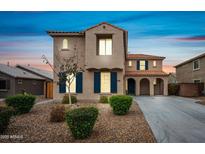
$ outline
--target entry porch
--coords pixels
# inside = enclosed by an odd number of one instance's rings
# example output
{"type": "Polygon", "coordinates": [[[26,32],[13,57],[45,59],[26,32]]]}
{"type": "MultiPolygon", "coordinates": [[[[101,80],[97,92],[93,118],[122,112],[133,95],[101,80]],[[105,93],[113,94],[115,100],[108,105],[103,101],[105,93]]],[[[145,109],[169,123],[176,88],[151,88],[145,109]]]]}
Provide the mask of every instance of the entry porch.
{"type": "Polygon", "coordinates": [[[137,77],[127,76],[125,77],[126,85],[126,94],[135,95],[148,95],[152,96],[157,95],[168,95],[168,80],[167,76],[143,76],[137,77]]]}

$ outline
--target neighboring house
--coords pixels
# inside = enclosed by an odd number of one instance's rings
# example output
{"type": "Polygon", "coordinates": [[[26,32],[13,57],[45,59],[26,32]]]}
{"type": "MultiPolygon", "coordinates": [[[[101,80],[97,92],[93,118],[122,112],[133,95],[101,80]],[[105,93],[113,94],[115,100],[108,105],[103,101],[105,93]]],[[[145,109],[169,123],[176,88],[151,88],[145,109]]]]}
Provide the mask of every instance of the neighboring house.
{"type": "Polygon", "coordinates": [[[176,79],[178,83],[201,83],[199,82],[205,83],[205,53],[204,53],[200,55],[185,61],[175,66],[176,70],[176,79]]]}
{"type": "MultiPolygon", "coordinates": [[[[64,58],[74,55],[74,52],[77,52],[79,64],[84,70],[84,72],[79,73],[76,77],[70,89],[73,94],[76,94],[79,99],[98,99],[102,95],[123,94],[127,93],[137,95],[167,95],[168,75],[162,71],[162,62],[165,57],[161,57],[149,55],[135,54],[128,54],[128,32],[125,30],[107,23],[101,23],[97,25],[80,32],[70,32],[48,31],[48,33],[53,39],[53,46],[54,68],[56,72],[59,72],[59,65],[57,57],[64,58]]],[[[54,98],[61,98],[68,90],[64,83],[64,85],[58,83],[58,78],[56,74],[54,74],[54,98]]]]}
{"type": "Polygon", "coordinates": [[[44,85],[44,89],[45,97],[48,98],[53,98],[53,73],[48,71],[43,70],[29,66],[21,65],[17,65],[16,67],[24,70],[31,73],[39,76],[45,79],[44,85]]]}
{"type": "Polygon", "coordinates": [[[140,54],[128,54],[126,59],[125,78],[127,84],[126,85],[127,93],[129,94],[144,95],[167,95],[168,75],[164,72],[162,70],[162,64],[165,57],[161,57],[157,56],[140,54]]]}
{"type": "Polygon", "coordinates": [[[176,73],[169,73],[168,78],[168,83],[177,83],[176,78],[176,73]]]}
{"type": "Polygon", "coordinates": [[[45,79],[39,76],[29,72],[23,70],[19,68],[14,67],[2,64],[0,64],[0,98],[5,98],[5,97],[21,93],[25,92],[30,93],[34,95],[38,95],[40,96],[44,95],[44,83],[45,79]]]}

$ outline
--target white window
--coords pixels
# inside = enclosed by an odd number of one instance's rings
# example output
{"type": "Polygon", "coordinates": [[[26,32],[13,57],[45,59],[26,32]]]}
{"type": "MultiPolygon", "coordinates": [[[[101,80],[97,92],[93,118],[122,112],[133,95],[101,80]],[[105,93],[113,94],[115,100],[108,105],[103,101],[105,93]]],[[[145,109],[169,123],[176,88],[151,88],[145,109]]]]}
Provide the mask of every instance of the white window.
{"type": "Polygon", "coordinates": [[[156,61],[153,61],[153,67],[156,67],[157,66],[156,61]]]}
{"type": "Polygon", "coordinates": [[[193,63],[193,70],[199,70],[200,68],[200,60],[198,59],[199,60],[195,60],[193,63]]]}
{"type": "Polygon", "coordinates": [[[132,61],[130,59],[128,62],[128,66],[131,67],[132,65],[132,61]]]}
{"type": "MultiPolygon", "coordinates": [[[[72,75],[69,76],[68,74],[67,78],[69,81],[69,77],[72,82],[70,86],[70,90],[71,93],[75,93],[76,91],[76,77],[75,77],[72,75]]],[[[68,81],[66,81],[66,86],[67,84],[66,89],[66,93],[67,91],[68,93],[69,89],[68,86],[69,88],[68,84],[69,86],[68,81]]]]}
{"type": "Polygon", "coordinates": [[[110,38],[108,39],[99,39],[99,55],[112,55],[112,39],[110,38]]]}
{"type": "Polygon", "coordinates": [[[22,79],[18,79],[17,82],[18,84],[22,84],[23,80],[22,82],[22,79]]]}
{"type": "Polygon", "coordinates": [[[199,79],[194,79],[194,83],[201,83],[201,80],[199,79]]]}
{"type": "Polygon", "coordinates": [[[68,49],[68,40],[67,39],[63,39],[63,49],[68,49]]]}
{"type": "Polygon", "coordinates": [[[101,93],[110,93],[110,72],[101,72],[101,93]]]}
{"type": "Polygon", "coordinates": [[[146,69],[145,64],[145,60],[140,60],[139,64],[140,62],[140,70],[145,70],[146,69]]]}

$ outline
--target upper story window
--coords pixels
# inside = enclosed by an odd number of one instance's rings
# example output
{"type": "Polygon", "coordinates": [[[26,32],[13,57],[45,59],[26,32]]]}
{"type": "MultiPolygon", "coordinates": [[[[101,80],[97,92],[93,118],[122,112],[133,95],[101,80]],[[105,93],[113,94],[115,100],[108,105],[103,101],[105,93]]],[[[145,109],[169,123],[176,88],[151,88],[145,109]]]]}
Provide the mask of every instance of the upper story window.
{"type": "Polygon", "coordinates": [[[140,60],[139,64],[140,66],[140,70],[145,70],[146,68],[145,64],[145,60],[140,60]]]}
{"type": "Polygon", "coordinates": [[[67,39],[63,39],[63,48],[61,49],[68,49],[68,40],[67,39]]]}
{"type": "Polygon", "coordinates": [[[112,38],[99,38],[98,41],[99,50],[98,53],[100,55],[112,55],[112,38]]]}
{"type": "Polygon", "coordinates": [[[156,61],[154,59],[153,63],[153,67],[156,67],[157,65],[156,61]]]}
{"type": "Polygon", "coordinates": [[[193,63],[193,70],[199,70],[200,68],[200,60],[198,59],[199,60],[195,60],[193,63]]]}
{"type": "Polygon", "coordinates": [[[130,59],[128,62],[128,66],[131,67],[132,65],[132,61],[130,59]]]}
{"type": "Polygon", "coordinates": [[[148,70],[148,61],[146,60],[138,60],[137,63],[137,70],[148,70]]]}

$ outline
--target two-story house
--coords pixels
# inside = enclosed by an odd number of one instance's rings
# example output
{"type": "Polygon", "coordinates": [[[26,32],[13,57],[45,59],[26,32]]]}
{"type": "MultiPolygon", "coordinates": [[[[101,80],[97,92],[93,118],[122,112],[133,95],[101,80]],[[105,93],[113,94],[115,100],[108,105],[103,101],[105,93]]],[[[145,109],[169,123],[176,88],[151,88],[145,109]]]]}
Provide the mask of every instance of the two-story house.
{"type": "Polygon", "coordinates": [[[176,70],[176,79],[178,83],[205,83],[205,53],[202,54],[195,57],[185,61],[175,66],[176,70]]]}
{"type": "MultiPolygon", "coordinates": [[[[164,57],[136,54],[128,54],[128,31],[104,22],[80,32],[71,32],[49,31],[47,32],[53,39],[53,48],[54,66],[55,72],[59,72],[59,66],[58,59],[65,58],[73,55],[77,52],[79,64],[84,70],[83,72],[78,74],[72,84],[70,90],[72,93],[77,95],[78,99],[98,99],[100,95],[125,94],[127,93],[137,95],[167,95],[167,80],[168,82],[167,74],[162,71],[162,62],[164,57]]],[[[54,98],[61,98],[68,90],[66,86],[57,84],[59,79],[56,74],[54,74],[54,98]]]]}

